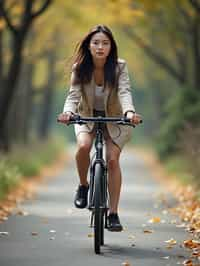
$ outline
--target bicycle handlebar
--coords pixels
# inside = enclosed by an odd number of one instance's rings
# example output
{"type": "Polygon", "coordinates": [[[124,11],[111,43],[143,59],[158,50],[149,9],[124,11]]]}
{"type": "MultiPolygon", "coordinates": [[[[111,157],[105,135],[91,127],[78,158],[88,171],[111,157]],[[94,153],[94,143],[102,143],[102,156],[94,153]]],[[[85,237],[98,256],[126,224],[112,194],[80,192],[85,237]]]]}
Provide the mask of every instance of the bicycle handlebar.
{"type": "MultiPolygon", "coordinates": [[[[78,124],[82,125],[83,124],[87,124],[88,122],[105,123],[113,123],[117,124],[130,126],[135,127],[135,125],[130,122],[130,119],[123,117],[122,118],[116,117],[100,117],[102,116],[96,117],[82,117],[78,115],[74,115],[67,124],[67,125],[74,124],[78,124]]],[[[57,118],[57,122],[61,122],[62,124],[62,121],[57,118]]],[[[140,120],[140,124],[141,123],[144,121],[140,120]]]]}

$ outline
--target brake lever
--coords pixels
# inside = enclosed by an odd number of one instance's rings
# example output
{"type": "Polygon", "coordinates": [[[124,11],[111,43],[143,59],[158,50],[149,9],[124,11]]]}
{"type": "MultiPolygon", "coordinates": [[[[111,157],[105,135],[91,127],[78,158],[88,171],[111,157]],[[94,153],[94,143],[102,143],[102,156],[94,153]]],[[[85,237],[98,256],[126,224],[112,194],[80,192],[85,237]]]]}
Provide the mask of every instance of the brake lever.
{"type": "Polygon", "coordinates": [[[130,121],[129,119],[128,119],[129,121],[123,121],[124,120],[117,122],[116,123],[116,124],[121,125],[125,125],[133,127],[135,127],[135,125],[129,122],[130,121]]]}

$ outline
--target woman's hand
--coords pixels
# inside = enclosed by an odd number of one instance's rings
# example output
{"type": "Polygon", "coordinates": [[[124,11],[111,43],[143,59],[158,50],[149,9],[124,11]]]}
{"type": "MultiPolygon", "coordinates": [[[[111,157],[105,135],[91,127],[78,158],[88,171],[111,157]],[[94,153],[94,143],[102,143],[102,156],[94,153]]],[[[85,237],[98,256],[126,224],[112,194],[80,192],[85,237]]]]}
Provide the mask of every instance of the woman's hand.
{"type": "Polygon", "coordinates": [[[140,123],[141,123],[142,120],[141,115],[138,114],[131,111],[128,111],[126,114],[126,118],[130,119],[130,122],[135,125],[136,125],[140,123]]]}
{"type": "Polygon", "coordinates": [[[69,112],[64,112],[66,113],[62,113],[58,115],[57,121],[63,123],[68,124],[70,120],[73,115],[73,113],[69,112]]]}

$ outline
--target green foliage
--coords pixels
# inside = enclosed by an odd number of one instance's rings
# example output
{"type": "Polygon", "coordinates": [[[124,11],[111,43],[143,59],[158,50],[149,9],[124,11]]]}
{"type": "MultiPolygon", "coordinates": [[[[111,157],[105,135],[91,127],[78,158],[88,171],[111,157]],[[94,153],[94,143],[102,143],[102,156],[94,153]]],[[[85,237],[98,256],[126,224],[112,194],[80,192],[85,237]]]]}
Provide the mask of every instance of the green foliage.
{"type": "Polygon", "coordinates": [[[196,184],[196,180],[195,176],[191,173],[190,168],[190,163],[188,163],[187,159],[179,154],[175,154],[166,160],[164,164],[166,169],[169,174],[175,174],[176,177],[178,177],[179,181],[186,185],[191,184],[191,183],[196,184]]]}
{"type": "Polygon", "coordinates": [[[0,199],[2,199],[9,190],[18,184],[18,183],[22,177],[27,178],[37,175],[40,173],[42,167],[51,163],[56,160],[61,151],[64,149],[63,140],[62,138],[56,139],[54,138],[42,143],[37,141],[31,144],[33,145],[28,147],[18,147],[13,150],[11,155],[4,156],[0,163],[0,199]]]}
{"type": "Polygon", "coordinates": [[[189,122],[194,125],[199,123],[200,109],[199,100],[200,102],[200,96],[197,90],[186,88],[176,90],[176,94],[170,99],[166,108],[166,114],[163,120],[163,123],[159,132],[158,136],[156,140],[158,144],[157,146],[157,150],[161,158],[164,158],[178,150],[180,143],[180,134],[183,130],[186,123],[189,122]]]}
{"type": "Polygon", "coordinates": [[[63,140],[61,139],[58,140],[54,138],[55,139],[49,139],[49,140],[45,142],[33,141],[32,145],[27,148],[28,147],[19,147],[15,149],[8,159],[12,165],[17,165],[18,168],[21,174],[22,175],[27,177],[31,176],[38,175],[42,166],[45,165],[52,163],[57,157],[59,153],[63,148],[63,140]]]}
{"type": "Polygon", "coordinates": [[[27,153],[20,154],[19,156],[11,159],[11,164],[16,165],[17,165],[19,170],[22,175],[27,177],[37,175],[39,174],[42,163],[35,155],[35,153],[32,157],[31,154],[27,152],[27,153]]]}
{"type": "Polygon", "coordinates": [[[15,166],[11,164],[6,160],[4,159],[5,160],[1,160],[0,165],[0,199],[2,199],[9,190],[18,184],[20,180],[20,172],[17,166],[15,166]]]}

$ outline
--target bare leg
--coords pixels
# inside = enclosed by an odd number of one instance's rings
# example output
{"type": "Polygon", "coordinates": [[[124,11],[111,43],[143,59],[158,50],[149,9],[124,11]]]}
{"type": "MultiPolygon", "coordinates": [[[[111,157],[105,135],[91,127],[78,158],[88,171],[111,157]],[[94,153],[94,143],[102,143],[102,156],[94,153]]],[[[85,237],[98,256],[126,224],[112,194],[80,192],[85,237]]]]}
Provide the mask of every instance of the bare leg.
{"type": "Polygon", "coordinates": [[[106,150],[108,170],[108,186],[110,198],[110,207],[109,212],[112,213],[117,213],[118,211],[118,207],[120,195],[121,187],[121,172],[119,162],[120,152],[121,152],[117,145],[114,144],[110,138],[106,141],[106,150]]]}
{"type": "Polygon", "coordinates": [[[76,160],[77,168],[80,180],[80,184],[83,185],[88,185],[87,179],[87,175],[90,162],[90,151],[92,146],[94,135],[86,132],[81,132],[77,137],[78,150],[77,151],[76,156],[76,160]]]}

